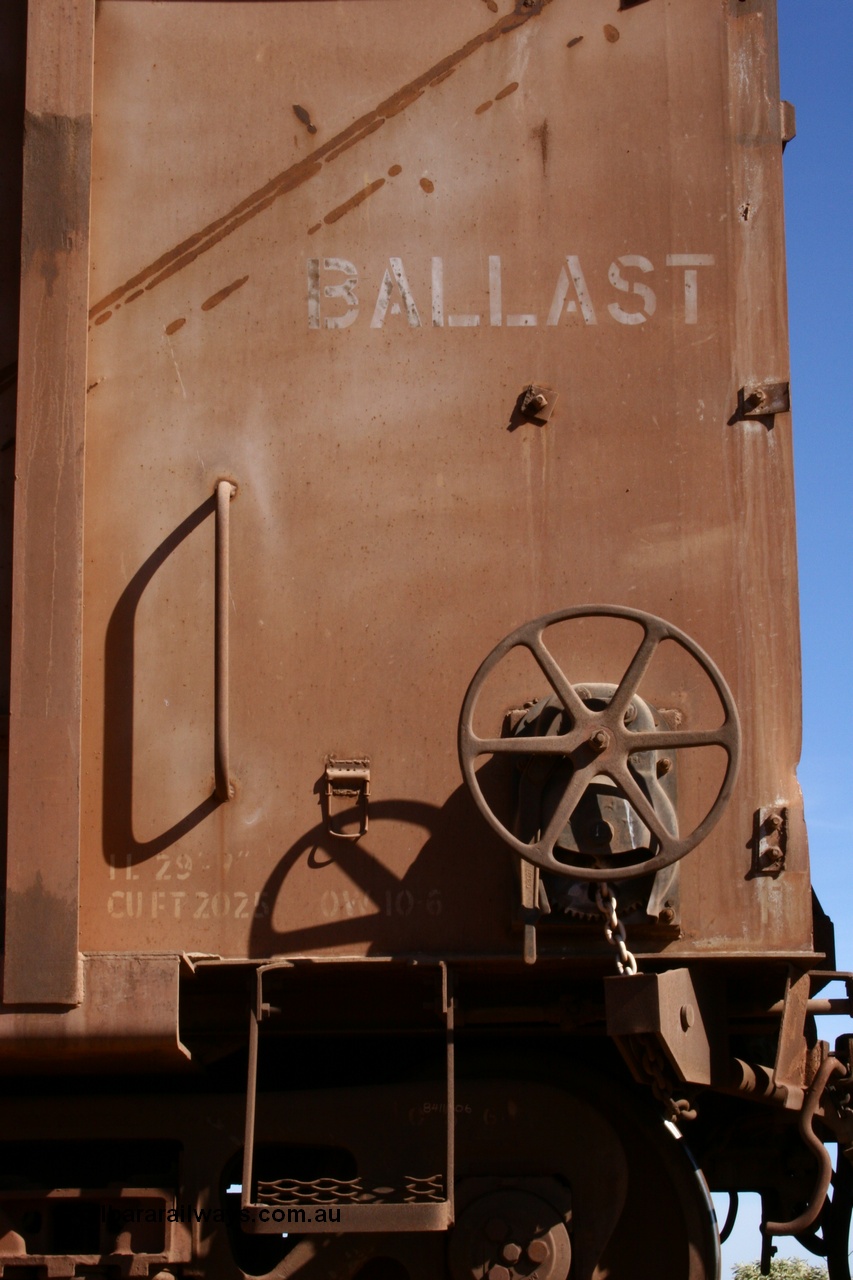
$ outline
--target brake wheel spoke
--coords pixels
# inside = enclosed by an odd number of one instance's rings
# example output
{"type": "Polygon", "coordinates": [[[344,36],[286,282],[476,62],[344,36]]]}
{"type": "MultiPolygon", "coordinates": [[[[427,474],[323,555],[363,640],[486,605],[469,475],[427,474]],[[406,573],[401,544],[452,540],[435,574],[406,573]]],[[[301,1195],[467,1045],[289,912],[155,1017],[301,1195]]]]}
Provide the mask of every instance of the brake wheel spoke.
{"type": "Polygon", "coordinates": [[[527,641],[527,645],[566,710],[576,724],[589,720],[590,713],[575,689],[568,679],[560,666],[546,648],[540,631],[531,639],[527,641]]]}
{"type": "Polygon", "coordinates": [[[575,810],[584,793],[594,769],[593,765],[574,772],[562,795],[555,811],[544,832],[537,843],[538,849],[547,855],[551,855],[555,844],[575,810]]]}
{"type": "Polygon", "coordinates": [[[630,755],[649,750],[678,750],[684,748],[697,748],[715,746],[730,750],[730,735],[723,728],[708,731],[702,730],[654,730],[626,735],[627,748],[630,755]]]}
{"type": "Polygon", "coordinates": [[[621,760],[611,769],[605,770],[622,790],[626,798],[641,820],[657,838],[663,850],[673,839],[672,833],[668,832],[660,818],[631,771],[626,761],[621,760]]]}
{"type": "Polygon", "coordinates": [[[579,734],[575,733],[568,735],[541,737],[525,737],[525,736],[482,739],[470,734],[465,743],[466,754],[474,758],[488,754],[505,754],[566,756],[577,746],[579,734]]]}
{"type": "Polygon", "coordinates": [[[621,721],[632,697],[636,694],[640,684],[664,635],[660,626],[648,625],[643,639],[635,653],[612,698],[608,708],[616,721],[621,721]]]}

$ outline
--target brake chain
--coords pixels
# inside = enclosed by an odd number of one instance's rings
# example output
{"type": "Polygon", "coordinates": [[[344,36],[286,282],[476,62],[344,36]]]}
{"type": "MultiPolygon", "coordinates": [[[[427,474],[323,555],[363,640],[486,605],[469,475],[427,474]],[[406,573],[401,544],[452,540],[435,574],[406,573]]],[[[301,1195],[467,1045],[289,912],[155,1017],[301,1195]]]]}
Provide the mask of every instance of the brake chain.
{"type": "Polygon", "coordinates": [[[617,917],[617,900],[608,882],[598,882],[596,889],[596,905],[605,919],[604,931],[607,942],[616,949],[616,967],[619,975],[630,976],[637,973],[637,961],[626,945],[627,937],[624,925],[617,917]]]}
{"type": "Polygon", "coordinates": [[[639,1037],[639,1054],[641,1065],[653,1094],[665,1110],[667,1119],[677,1125],[684,1121],[694,1120],[698,1113],[687,1098],[674,1098],[674,1090],[668,1060],[653,1034],[639,1037]]]}

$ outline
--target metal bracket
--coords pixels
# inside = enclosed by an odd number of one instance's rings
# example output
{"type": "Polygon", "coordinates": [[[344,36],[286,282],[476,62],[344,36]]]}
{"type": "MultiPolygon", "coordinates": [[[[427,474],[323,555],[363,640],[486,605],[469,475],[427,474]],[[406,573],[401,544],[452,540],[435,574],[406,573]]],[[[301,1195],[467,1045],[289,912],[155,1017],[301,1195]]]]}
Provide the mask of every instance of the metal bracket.
{"type": "Polygon", "coordinates": [[[558,397],[553,388],[532,384],[526,387],[522,393],[519,404],[519,412],[526,418],[538,422],[547,422],[553,414],[556,401],[558,397]]]}
{"type": "Polygon", "coordinates": [[[741,418],[760,418],[790,411],[790,389],[788,381],[782,382],[748,383],[740,390],[740,408],[741,418]]]}
{"type": "Polygon", "coordinates": [[[607,1032],[616,1042],[636,1078],[644,1080],[636,1068],[630,1042],[637,1037],[653,1037],[664,1052],[679,1081],[706,1086],[714,1084],[723,1074],[726,1028],[721,992],[714,981],[699,978],[684,967],[657,974],[638,974],[628,982],[616,978],[604,979],[607,1032]]]}
{"type": "Polygon", "coordinates": [[[755,812],[754,819],[752,876],[766,875],[777,876],[785,870],[787,841],[788,819],[787,805],[763,806],[755,812]]]}
{"type": "Polygon", "coordinates": [[[324,815],[326,830],[333,837],[348,840],[357,840],[368,831],[368,807],[370,792],[370,761],[367,757],[342,759],[329,756],[326,760],[324,774],[324,815]],[[343,830],[336,822],[353,809],[358,812],[358,828],[353,831],[343,830]],[[344,805],[337,805],[335,801],[343,801],[344,805]]]}
{"type": "Polygon", "coordinates": [[[776,1057],[772,1080],[774,1086],[782,1086],[789,1092],[785,1104],[788,1109],[798,1109],[802,1104],[807,1075],[808,1053],[805,1035],[805,1029],[811,985],[810,973],[789,965],[783,1002],[776,1057]]]}

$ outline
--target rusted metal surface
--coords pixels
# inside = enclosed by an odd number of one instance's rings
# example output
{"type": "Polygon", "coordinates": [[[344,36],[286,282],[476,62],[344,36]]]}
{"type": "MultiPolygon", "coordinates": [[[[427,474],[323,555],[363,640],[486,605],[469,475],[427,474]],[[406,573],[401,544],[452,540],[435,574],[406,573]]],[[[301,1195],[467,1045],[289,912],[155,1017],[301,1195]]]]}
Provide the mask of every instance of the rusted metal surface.
{"type": "MultiPolygon", "coordinates": [[[[604,1269],[645,1280],[671,1275],[693,1280],[714,1280],[714,1243],[708,1197],[679,1143],[666,1132],[657,1116],[638,1115],[589,1081],[566,1090],[547,1083],[487,1078],[465,1081],[456,1098],[458,1244],[442,1232],[372,1234],[305,1231],[318,1206],[302,1205],[273,1238],[241,1233],[239,1192],[227,1190],[239,1181],[241,1100],[238,1094],[194,1091],[83,1096],[69,1110],[66,1097],[22,1098],[13,1111],[4,1105],[4,1145],[26,1139],[38,1154],[18,1173],[13,1165],[6,1190],[31,1169],[45,1189],[62,1173],[56,1168],[56,1134],[61,1131],[65,1147],[102,1141],[101,1171],[114,1176],[123,1164],[117,1133],[132,1152],[143,1141],[182,1149],[181,1169],[155,1169],[161,1180],[144,1183],[142,1189],[163,1191],[183,1216],[173,1229],[191,1261],[172,1267],[176,1275],[199,1271],[214,1280],[237,1274],[275,1274],[285,1280],[355,1279],[369,1262],[392,1258],[411,1280],[465,1280],[472,1238],[480,1232],[484,1209],[491,1205],[512,1233],[494,1244],[528,1250],[540,1238],[549,1248],[544,1262],[556,1267],[567,1260],[562,1223],[570,1237],[572,1280],[591,1280],[604,1269]],[[644,1221],[655,1248],[637,1250],[637,1221],[644,1221]],[[531,1231],[530,1200],[540,1201],[540,1232],[531,1231]],[[482,1173],[500,1163],[497,1174],[482,1173]]],[[[377,1176],[397,1155],[403,1133],[413,1153],[427,1154],[440,1146],[447,1120],[432,1078],[400,1085],[262,1093],[257,1116],[272,1156],[283,1155],[295,1178],[311,1159],[332,1164],[352,1152],[366,1185],[381,1185],[377,1176]]],[[[53,1274],[69,1274],[75,1251],[55,1249],[48,1254],[53,1274]]],[[[137,1258],[125,1244],[123,1267],[147,1266],[144,1247],[137,1258]]],[[[25,1266],[20,1250],[0,1255],[0,1266],[25,1266]]],[[[109,1177],[111,1207],[121,1178],[109,1177]]]]}
{"type": "Polygon", "coordinates": [[[5,232],[0,243],[0,883],[6,884],[6,825],[10,692],[9,687],[12,574],[12,533],[18,338],[22,164],[26,47],[26,12],[22,6],[4,6],[0,15],[0,163],[3,179],[0,183],[0,216],[5,232]]]}
{"type": "Polygon", "coordinates": [[[92,89],[91,80],[94,0],[54,0],[30,7],[28,37],[16,472],[5,966],[3,999],[12,1003],[42,1002],[72,1004],[79,998],[78,956],[81,730],[81,666],[84,445],[92,89]]]}
{"type": "MultiPolygon", "coordinates": [[[[522,622],[596,598],[665,616],[708,653],[730,687],[744,727],[743,766],[726,814],[681,865],[677,925],[647,942],[667,954],[811,953],[806,849],[794,778],[800,717],[795,678],[771,686],[770,671],[797,672],[789,420],[785,412],[729,424],[743,387],[787,380],[779,186],[781,148],[772,5],[634,5],[614,17],[609,5],[435,3],[427,31],[414,1],[236,4],[160,4],[104,0],[96,17],[91,252],[89,369],[69,363],[59,338],[40,335],[46,366],[63,368],[69,404],[86,402],[86,606],[82,658],[73,641],[80,607],[57,600],[71,719],[78,726],[82,678],[81,949],[228,954],[521,954],[513,922],[516,869],[462,791],[451,748],[458,706],[483,654],[522,622]],[[355,753],[371,758],[371,829],[356,841],[322,843],[323,761],[355,753]],[[222,771],[222,674],[214,620],[215,488],[223,478],[240,482],[231,535],[229,769],[222,771]],[[786,875],[743,881],[753,813],[772,795],[791,796],[786,875]],[[734,620],[766,605],[779,624],[757,633],[734,620]]],[[[49,794],[59,830],[30,856],[16,818],[10,884],[17,893],[55,856],[68,921],[76,910],[77,728],[49,794]]],[[[670,653],[660,655],[639,693],[690,733],[706,728],[704,695],[670,653]]],[[[59,697],[39,593],[37,626],[20,607],[19,698],[59,697]]],[[[590,631],[573,649],[568,682],[618,682],[631,637],[590,631]]],[[[32,554],[54,563],[50,504],[22,478],[19,498],[32,554]]],[[[26,961],[36,904],[22,914],[5,981],[47,999],[48,976],[26,961]]],[[[679,843],[712,786],[715,766],[678,763],[679,843]]],[[[20,716],[15,794],[35,795],[46,738],[20,716]]],[[[494,699],[498,714],[550,692],[543,671],[514,670],[494,699]]],[[[61,541],[79,588],[79,493],[77,482],[62,490],[76,534],[61,541]]],[[[71,926],[56,950],[67,998],[74,998],[71,926]]],[[[31,46],[47,78],[51,43],[31,46]]],[[[86,23],[55,13],[84,42],[86,23]]],[[[556,950],[573,946],[566,922],[556,950]]]]}
{"type": "Polygon", "coordinates": [[[449,1260],[452,1280],[470,1280],[477,1275],[486,1275],[492,1280],[520,1280],[534,1272],[544,1280],[566,1280],[571,1264],[571,1243],[568,1229],[572,1220],[571,1197],[556,1179],[527,1179],[523,1188],[484,1187],[462,1210],[453,1238],[449,1260]]]}
{"type": "Polygon", "coordinates": [[[5,1073],[24,1071],[50,1075],[72,1068],[77,1071],[128,1070],[181,1070],[187,1066],[189,1055],[178,1036],[179,957],[89,956],[81,960],[81,996],[76,1006],[62,1011],[0,1008],[0,1055],[5,1073]]]}
{"type": "MultiPolygon", "coordinates": [[[[853,1133],[844,1043],[829,1057],[811,1015],[851,1005],[814,995],[831,977],[831,929],[811,899],[805,831],[796,778],[800,714],[780,169],[794,114],[779,102],[773,0],[429,0],[351,0],[333,5],[307,0],[31,0],[11,722],[11,812],[0,1070],[4,1075],[0,1266],[70,1277],[91,1271],[168,1280],[268,1275],[280,1280],[596,1280],[717,1280],[720,1253],[707,1185],[661,1117],[681,1129],[715,1188],[760,1188],[773,1228],[809,1225],[826,1187],[825,1131],[848,1147],[853,1133]],[[121,1203],[180,1207],[173,1230],[113,1230],[121,1203]]],[[[0,337],[14,332],[12,289],[4,287],[0,337]]]]}
{"type": "Polygon", "coordinates": [[[802,1098],[804,1089],[808,1082],[808,1067],[807,1048],[804,1035],[811,985],[810,973],[797,970],[791,967],[786,983],[773,1079],[774,1084],[792,1090],[802,1098]]]}
{"type": "Polygon", "coordinates": [[[672,969],[660,974],[638,975],[637,980],[627,984],[610,978],[605,983],[608,1031],[618,1038],[649,1034],[654,1035],[665,1052],[680,1081],[706,1085],[723,1074],[719,1054],[725,1043],[723,1036],[724,1017],[719,986],[707,981],[701,982],[686,969],[672,969]]]}
{"type": "Polygon", "coordinates": [[[814,1132],[814,1120],[819,1111],[824,1091],[833,1076],[846,1073],[845,1064],[833,1057],[827,1057],[818,1070],[812,1082],[800,1113],[799,1128],[803,1141],[816,1158],[818,1165],[818,1175],[806,1209],[795,1218],[785,1222],[766,1221],[762,1228],[766,1237],[771,1238],[775,1235],[802,1235],[814,1224],[824,1206],[832,1174],[832,1162],[826,1147],[814,1132]]]}
{"type": "Polygon", "coordinates": [[[51,1277],[72,1277],[80,1273],[79,1268],[108,1266],[121,1277],[145,1277],[163,1272],[158,1269],[187,1263],[191,1261],[190,1232],[174,1218],[175,1193],[159,1187],[129,1187],[118,1189],[108,1186],[101,1188],[62,1188],[40,1193],[33,1189],[0,1193],[0,1212],[6,1229],[0,1241],[0,1274],[24,1263],[51,1277]],[[59,1252],[56,1242],[77,1236],[75,1252],[59,1252]]]}

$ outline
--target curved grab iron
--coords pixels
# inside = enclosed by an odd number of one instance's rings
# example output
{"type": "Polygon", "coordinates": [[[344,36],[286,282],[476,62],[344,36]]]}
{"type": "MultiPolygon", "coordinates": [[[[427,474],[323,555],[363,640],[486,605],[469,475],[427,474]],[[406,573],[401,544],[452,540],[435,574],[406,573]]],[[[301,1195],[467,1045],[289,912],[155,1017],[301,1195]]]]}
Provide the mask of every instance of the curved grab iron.
{"type": "Polygon", "coordinates": [[[830,1078],[837,1073],[846,1073],[847,1067],[837,1058],[829,1056],[821,1065],[813,1080],[803,1105],[799,1121],[799,1130],[804,1143],[816,1156],[819,1166],[819,1173],[808,1206],[798,1217],[787,1222],[769,1222],[762,1224],[762,1232],[767,1237],[779,1235],[799,1235],[813,1225],[822,1210],[830,1183],[832,1172],[831,1158],[825,1146],[814,1132],[813,1125],[814,1117],[824,1091],[830,1078]]]}

